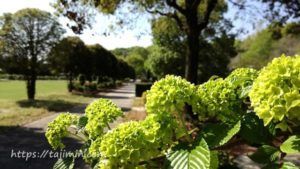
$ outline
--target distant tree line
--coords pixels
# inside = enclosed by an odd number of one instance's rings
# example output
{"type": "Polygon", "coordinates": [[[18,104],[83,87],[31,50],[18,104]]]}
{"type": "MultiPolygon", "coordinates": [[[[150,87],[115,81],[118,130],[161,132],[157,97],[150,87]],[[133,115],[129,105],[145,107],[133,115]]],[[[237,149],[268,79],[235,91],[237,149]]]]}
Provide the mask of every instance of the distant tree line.
{"type": "Polygon", "coordinates": [[[268,64],[274,57],[278,57],[283,54],[290,56],[300,54],[300,22],[290,22],[285,25],[281,26],[280,25],[274,26],[272,25],[241,41],[236,41],[236,46],[238,53],[237,57],[231,60],[230,66],[232,69],[240,67],[250,67],[260,69],[268,64]]]}
{"type": "Polygon", "coordinates": [[[65,31],[57,20],[57,18],[49,13],[35,8],[28,8],[17,11],[15,14],[7,13],[0,17],[0,68],[1,72],[9,74],[18,74],[23,75],[26,82],[28,100],[34,100],[35,96],[36,80],[39,75],[67,75],[71,85],[74,78],[81,74],[88,80],[93,80],[100,77],[110,77],[114,81],[118,79],[122,79],[127,77],[131,78],[135,77],[134,69],[125,62],[116,58],[113,54],[98,44],[89,46],[85,45],[84,42],[77,37],[68,37],[61,39],[65,31]]]}
{"type": "Polygon", "coordinates": [[[72,91],[73,81],[79,75],[83,76],[87,81],[91,81],[95,80],[99,81],[106,77],[112,78],[114,81],[119,79],[130,78],[135,78],[135,70],[124,61],[115,57],[112,53],[104,48],[100,44],[90,45],[85,45],[83,41],[78,37],[74,36],[70,36],[64,38],[54,47],[49,55],[48,61],[52,68],[55,74],[62,73],[68,77],[69,81],[69,89],[71,89],[72,91]]]}

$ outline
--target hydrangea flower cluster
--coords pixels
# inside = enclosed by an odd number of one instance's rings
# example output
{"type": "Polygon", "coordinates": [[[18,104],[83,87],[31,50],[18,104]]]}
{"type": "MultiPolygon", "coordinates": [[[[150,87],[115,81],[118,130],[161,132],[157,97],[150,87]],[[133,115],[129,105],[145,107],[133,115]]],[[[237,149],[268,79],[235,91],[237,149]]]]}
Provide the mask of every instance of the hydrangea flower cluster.
{"type": "Polygon", "coordinates": [[[48,127],[45,135],[49,143],[52,147],[54,149],[60,148],[61,149],[65,147],[65,146],[61,141],[62,138],[68,135],[68,127],[70,127],[72,125],[76,125],[78,121],[79,117],[75,115],[73,115],[69,113],[62,113],[57,116],[56,119],[48,124],[48,127]]]}
{"type": "Polygon", "coordinates": [[[227,121],[239,119],[244,112],[242,108],[243,108],[243,100],[247,97],[254,79],[257,77],[257,71],[253,69],[247,68],[240,68],[232,72],[226,79],[213,77],[210,80],[203,84],[199,85],[197,92],[198,99],[194,106],[194,111],[198,113],[200,118],[205,118],[207,117],[216,118],[223,121],[227,121]]]}
{"type": "Polygon", "coordinates": [[[104,135],[101,140],[102,141],[98,140],[92,143],[89,150],[92,154],[95,153],[101,153],[101,158],[99,164],[99,168],[132,168],[136,167],[141,160],[146,161],[161,154],[165,151],[172,140],[172,132],[173,128],[170,124],[171,118],[167,118],[161,119],[162,116],[159,116],[155,114],[150,114],[144,121],[136,122],[138,121],[133,121],[125,123],[119,125],[113,130],[104,135]]]}
{"type": "Polygon", "coordinates": [[[185,103],[192,105],[197,96],[195,94],[196,88],[194,85],[178,76],[171,75],[167,75],[166,77],[154,83],[150,91],[147,92],[147,96],[146,101],[147,99],[146,108],[148,113],[168,112],[170,113],[177,110],[177,111],[182,109],[183,108],[185,103]]]}
{"type": "Polygon", "coordinates": [[[106,99],[99,99],[89,104],[85,110],[86,117],[88,118],[88,122],[85,127],[85,128],[89,135],[89,137],[93,139],[103,135],[103,132],[104,128],[108,126],[108,124],[112,122],[118,118],[118,117],[123,116],[123,113],[121,109],[115,104],[110,100],[106,99]]]}
{"type": "Polygon", "coordinates": [[[263,120],[265,125],[268,125],[271,121],[275,122],[282,122],[277,126],[284,130],[288,127],[286,124],[287,120],[300,120],[300,115],[299,117],[300,109],[300,56],[288,57],[283,55],[282,57],[276,58],[269,64],[264,68],[261,71],[258,77],[254,82],[252,89],[249,95],[250,97],[251,103],[257,115],[263,120]]]}

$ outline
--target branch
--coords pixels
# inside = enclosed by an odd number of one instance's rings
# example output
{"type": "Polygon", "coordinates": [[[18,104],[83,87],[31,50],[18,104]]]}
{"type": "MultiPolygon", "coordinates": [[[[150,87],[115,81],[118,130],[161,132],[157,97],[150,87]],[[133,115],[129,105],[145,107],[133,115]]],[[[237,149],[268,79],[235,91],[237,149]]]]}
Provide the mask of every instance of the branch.
{"type": "Polygon", "coordinates": [[[192,3],[192,8],[196,8],[197,9],[201,1],[202,0],[195,0],[193,4],[192,3]]]}
{"type": "Polygon", "coordinates": [[[235,6],[236,6],[241,10],[245,9],[245,4],[243,3],[234,2],[233,0],[229,0],[227,1],[231,3],[235,6]]]}
{"type": "Polygon", "coordinates": [[[183,24],[181,19],[179,17],[175,11],[170,17],[174,19],[179,27],[181,31],[185,31],[185,29],[184,24],[183,24]]]}
{"type": "Polygon", "coordinates": [[[152,10],[150,9],[145,6],[144,5],[145,10],[149,13],[154,14],[158,14],[164,16],[168,16],[168,17],[172,14],[170,13],[165,13],[156,9],[154,10],[152,10]]]}
{"type": "Polygon", "coordinates": [[[166,0],[167,5],[174,8],[184,15],[186,15],[186,11],[187,13],[186,9],[183,8],[179,6],[176,2],[176,0],[166,0]]]}
{"type": "Polygon", "coordinates": [[[216,6],[216,5],[218,1],[216,0],[210,0],[209,2],[208,0],[208,4],[207,6],[205,15],[202,23],[199,24],[198,27],[200,30],[200,31],[205,28],[206,28],[209,22],[209,19],[212,12],[216,6]]]}

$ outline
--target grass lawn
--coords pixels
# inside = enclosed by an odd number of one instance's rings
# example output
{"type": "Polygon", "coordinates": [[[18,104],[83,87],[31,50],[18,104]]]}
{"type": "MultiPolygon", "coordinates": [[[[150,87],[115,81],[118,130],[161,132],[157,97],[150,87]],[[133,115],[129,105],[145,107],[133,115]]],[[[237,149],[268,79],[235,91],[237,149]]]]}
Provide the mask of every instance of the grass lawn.
{"type": "Polygon", "coordinates": [[[62,80],[41,80],[37,81],[36,92],[36,101],[27,101],[26,90],[26,85],[25,81],[0,81],[0,126],[13,126],[22,125],[27,123],[49,115],[53,113],[58,112],[65,111],[73,107],[78,105],[83,104],[90,102],[92,98],[77,95],[73,95],[67,92],[67,82],[62,80]]]}
{"type": "MultiPolygon", "coordinates": [[[[6,81],[0,81],[0,99],[9,100],[18,100],[25,99],[27,98],[26,89],[26,82],[24,81],[18,81],[8,80],[6,81]]],[[[67,82],[63,80],[39,80],[41,81],[37,81],[36,88],[36,97],[42,96],[46,96],[51,94],[60,93],[67,93],[67,82]]]]}

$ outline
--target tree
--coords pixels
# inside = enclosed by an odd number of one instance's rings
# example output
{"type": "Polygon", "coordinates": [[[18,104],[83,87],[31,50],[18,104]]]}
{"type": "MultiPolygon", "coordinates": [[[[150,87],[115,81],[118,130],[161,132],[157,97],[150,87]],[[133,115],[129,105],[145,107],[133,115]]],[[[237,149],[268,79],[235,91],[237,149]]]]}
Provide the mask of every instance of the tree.
{"type": "Polygon", "coordinates": [[[5,14],[4,19],[2,18],[3,25],[0,32],[0,40],[3,44],[1,47],[1,55],[5,58],[11,59],[13,65],[19,67],[19,71],[25,76],[27,83],[27,95],[29,100],[34,100],[35,92],[35,86],[38,70],[39,65],[45,62],[48,54],[51,49],[57,42],[61,37],[64,32],[61,26],[56,19],[49,13],[38,9],[30,8],[20,10],[13,14],[5,14]]]}
{"type": "MultiPolygon", "coordinates": [[[[175,22],[165,17],[160,17],[152,22],[152,29],[153,41],[156,47],[152,50],[148,61],[148,65],[152,73],[156,76],[160,78],[167,74],[184,75],[183,67],[184,57],[187,52],[185,46],[187,46],[187,38],[185,34],[179,29],[175,22]],[[162,66],[163,63],[166,66],[162,66]]],[[[201,48],[199,52],[199,59],[200,63],[198,67],[198,82],[204,82],[209,79],[211,75],[225,76],[229,71],[227,66],[231,58],[236,55],[235,46],[234,48],[235,36],[226,34],[226,30],[230,28],[222,23],[223,22],[217,19],[210,22],[215,24],[212,24],[200,35],[199,40],[201,48]]]]}
{"type": "MultiPolygon", "coordinates": [[[[209,24],[210,19],[214,9],[218,7],[218,4],[224,4],[223,0],[184,0],[179,1],[175,0],[167,0],[161,1],[157,0],[151,1],[137,1],[137,0],[128,2],[128,1],[119,0],[107,1],[93,0],[92,3],[87,3],[87,1],[79,0],[59,0],[54,6],[62,13],[70,19],[77,23],[77,28],[75,32],[79,32],[80,33],[87,21],[84,16],[84,12],[82,12],[82,4],[78,3],[79,1],[86,5],[91,5],[91,4],[102,12],[107,13],[114,13],[118,8],[127,3],[129,3],[140,6],[147,12],[153,14],[153,16],[165,16],[175,21],[182,31],[186,34],[187,38],[187,53],[185,69],[185,75],[186,79],[196,84],[197,80],[198,63],[199,59],[198,54],[201,47],[199,41],[199,37],[202,32],[209,24]]],[[[123,20],[127,19],[125,15],[123,20]]],[[[142,8],[135,8],[139,10],[142,8]]]]}
{"type": "Polygon", "coordinates": [[[117,67],[118,61],[116,57],[109,51],[104,48],[100,45],[98,44],[94,44],[96,45],[92,45],[88,46],[89,51],[93,61],[92,62],[93,71],[94,75],[99,76],[105,76],[110,77],[114,79],[116,79],[118,75],[117,67]]]}
{"type": "Polygon", "coordinates": [[[266,15],[267,15],[269,19],[274,20],[278,22],[284,23],[288,21],[288,20],[292,18],[295,19],[300,17],[300,4],[299,0],[258,0],[259,1],[268,5],[268,8],[264,11],[266,15]]]}
{"type": "Polygon", "coordinates": [[[147,71],[144,64],[145,62],[148,58],[149,52],[146,48],[140,47],[132,47],[130,48],[125,49],[123,48],[118,48],[113,50],[112,53],[115,54],[118,59],[121,59],[128,63],[130,66],[134,68],[136,74],[139,78],[143,78],[147,79],[147,71]]]}
{"type": "Polygon", "coordinates": [[[154,46],[149,47],[149,56],[145,64],[146,68],[150,71],[153,76],[159,79],[164,77],[165,75],[170,74],[178,75],[183,76],[184,74],[184,67],[182,64],[184,61],[184,57],[180,54],[182,53],[175,52],[164,47],[161,47],[157,45],[152,45],[154,46]]]}
{"type": "Polygon", "coordinates": [[[59,43],[55,44],[57,45],[51,50],[48,60],[57,73],[63,73],[67,74],[69,81],[69,90],[71,93],[73,86],[73,79],[80,74],[85,74],[90,71],[91,67],[92,66],[87,66],[89,61],[89,51],[82,40],[78,37],[74,36],[71,36],[63,38],[59,43]]]}

